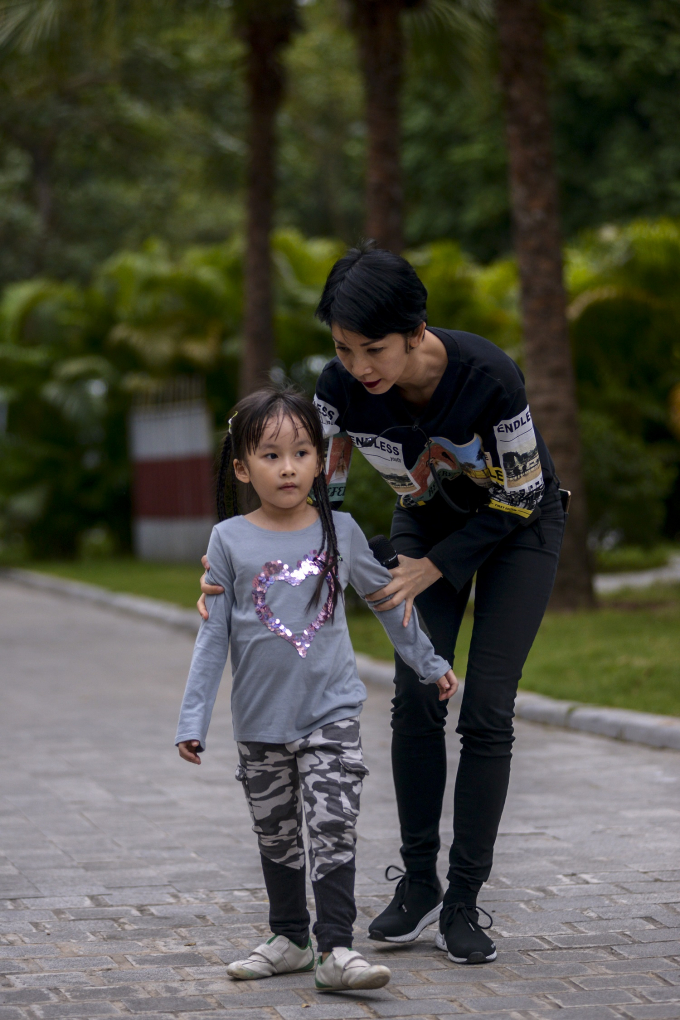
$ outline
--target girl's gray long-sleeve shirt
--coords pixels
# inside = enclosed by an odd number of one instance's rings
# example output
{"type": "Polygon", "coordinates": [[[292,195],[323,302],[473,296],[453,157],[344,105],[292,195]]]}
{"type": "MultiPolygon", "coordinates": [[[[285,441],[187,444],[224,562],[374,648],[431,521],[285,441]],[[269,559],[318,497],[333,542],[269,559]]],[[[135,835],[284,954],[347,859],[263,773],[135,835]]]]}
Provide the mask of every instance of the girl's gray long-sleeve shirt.
{"type": "MultiPolygon", "coordinates": [[[[211,582],[224,586],[224,594],[208,597],[209,620],[201,622],[181,709],[176,741],[198,740],[204,750],[213,706],[226,662],[231,638],[232,689],[231,700],[235,740],[284,743],[304,737],[320,726],[359,714],[367,693],[359,677],[346,621],[343,597],[339,596],[333,621],[324,609],[329,587],[325,584],[321,601],[306,609],[317,583],[318,569],[313,559],[323,540],[320,521],[304,529],[290,532],[264,530],[241,516],[216,524],[207,549],[211,582]]],[[[349,582],[362,598],[390,582],[390,572],[375,559],[359,526],[348,513],[333,512],[340,556],[338,576],[343,591],[349,582]]],[[[408,627],[403,626],[404,605],[376,614],[402,659],[426,682],[436,682],[451,666],[436,653],[413,612],[408,627]]]]}

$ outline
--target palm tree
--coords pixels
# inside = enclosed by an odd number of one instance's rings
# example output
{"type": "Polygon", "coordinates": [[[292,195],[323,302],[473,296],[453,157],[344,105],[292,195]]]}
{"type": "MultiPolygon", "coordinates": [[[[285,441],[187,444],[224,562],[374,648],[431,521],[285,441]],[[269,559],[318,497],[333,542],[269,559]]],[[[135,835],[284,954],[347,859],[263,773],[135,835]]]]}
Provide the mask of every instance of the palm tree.
{"type": "Polygon", "coordinates": [[[516,253],[519,267],[528,388],[533,414],[552,452],[562,484],[573,491],[571,511],[552,603],[554,608],[573,609],[594,603],[587,546],[587,513],[581,464],[575,381],[567,323],[557,182],[552,151],[552,133],[548,102],[543,30],[539,0],[495,0],[500,48],[501,83],[505,108],[510,187],[516,253]]]}
{"type": "Polygon", "coordinates": [[[359,61],[365,91],[367,136],[366,202],[366,234],[377,241],[380,247],[399,253],[404,246],[404,209],[401,164],[401,100],[407,44],[414,56],[429,56],[438,73],[451,74],[451,62],[462,68],[478,55],[481,25],[489,18],[488,0],[349,0],[350,22],[357,39],[359,61]],[[404,14],[408,19],[405,27],[404,14]]]}
{"type": "Polygon", "coordinates": [[[351,0],[352,25],[357,37],[359,59],[365,90],[367,137],[366,204],[366,231],[368,236],[376,240],[379,246],[398,253],[403,249],[403,196],[400,151],[401,131],[400,106],[405,46],[401,15],[406,6],[414,6],[421,0],[351,0]]]}
{"type": "Polygon", "coordinates": [[[285,74],[282,55],[298,23],[295,0],[238,0],[234,7],[237,29],[246,46],[246,77],[249,115],[247,169],[247,233],[244,284],[244,343],[241,367],[240,392],[245,395],[267,380],[274,356],[272,272],[270,241],[273,222],[276,175],[276,119],[284,96],[285,74]]]}

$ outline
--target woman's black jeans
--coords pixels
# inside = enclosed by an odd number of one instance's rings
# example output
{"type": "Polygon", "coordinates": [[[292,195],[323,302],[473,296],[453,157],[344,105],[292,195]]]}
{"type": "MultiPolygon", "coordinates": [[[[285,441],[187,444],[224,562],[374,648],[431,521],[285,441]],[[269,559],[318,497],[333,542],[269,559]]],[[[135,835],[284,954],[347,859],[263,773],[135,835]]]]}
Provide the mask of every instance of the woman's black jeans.
{"type": "MultiPolygon", "coordinates": [[[[477,572],[473,630],[457,733],[461,735],[461,751],[454,796],[454,836],[450,851],[449,884],[446,901],[474,903],[479,890],[491,873],[494,846],[508,788],[513,732],[514,703],[524,664],[537,633],[553,587],[566,518],[556,488],[545,495],[539,521],[527,527],[518,527],[495,548],[477,572]]],[[[448,701],[439,702],[437,686],[420,684],[416,674],[397,657],[392,723],[392,761],[402,839],[401,853],[408,873],[433,871],[440,845],[439,828],[446,778],[445,728],[448,701]]],[[[457,635],[470,594],[470,582],[459,593],[443,578],[415,598],[420,620],[439,654],[453,663],[457,635]]],[[[430,506],[424,514],[396,509],[393,518],[392,541],[398,553],[419,559],[451,531],[452,512],[438,499],[439,507],[430,506]]]]}

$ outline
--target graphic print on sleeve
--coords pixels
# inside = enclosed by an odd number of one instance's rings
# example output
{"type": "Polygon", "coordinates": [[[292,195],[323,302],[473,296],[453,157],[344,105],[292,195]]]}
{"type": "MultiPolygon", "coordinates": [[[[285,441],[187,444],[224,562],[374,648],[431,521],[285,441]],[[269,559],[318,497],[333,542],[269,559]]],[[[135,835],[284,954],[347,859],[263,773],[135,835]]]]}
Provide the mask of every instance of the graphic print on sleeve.
{"type": "Polygon", "coordinates": [[[487,449],[481,436],[475,433],[470,441],[457,443],[442,435],[429,437],[421,430],[405,426],[388,428],[383,434],[364,432],[342,431],[338,423],[340,416],[336,408],[317,397],[315,402],[321,418],[327,443],[325,468],[331,502],[338,504],[344,497],[353,447],[357,448],[398,496],[400,504],[404,509],[423,505],[439,492],[435,473],[440,483],[465,476],[476,486],[488,491],[489,507],[526,518],[531,514],[543,494],[544,486],[540,457],[530,411],[528,405],[517,415],[497,422],[487,438],[487,449]]]}
{"type": "Polygon", "coordinates": [[[338,424],[339,412],[333,405],[315,395],[314,402],[321,420],[326,446],[325,472],[330,500],[332,504],[340,505],[344,499],[345,492],[353,448],[352,440],[348,434],[341,431],[338,424]]]}
{"type": "Polygon", "coordinates": [[[333,505],[339,506],[344,497],[353,446],[357,448],[397,495],[399,507],[412,510],[438,498],[441,486],[451,487],[451,497],[461,513],[473,515],[483,508],[501,512],[506,524],[499,525],[503,531],[530,517],[545,492],[545,484],[554,481],[554,467],[541,436],[534,429],[521,372],[506,354],[485,338],[457,331],[430,329],[446,348],[448,363],[434,399],[424,407],[411,406],[393,389],[381,395],[372,395],[334,358],[326,365],[318,380],[315,400],[327,441],[326,476],[333,505]]]}
{"type": "Polygon", "coordinates": [[[513,418],[500,421],[494,428],[503,487],[500,493],[493,492],[489,505],[494,508],[529,516],[543,494],[544,486],[540,457],[530,411],[528,405],[521,413],[513,418]]]}

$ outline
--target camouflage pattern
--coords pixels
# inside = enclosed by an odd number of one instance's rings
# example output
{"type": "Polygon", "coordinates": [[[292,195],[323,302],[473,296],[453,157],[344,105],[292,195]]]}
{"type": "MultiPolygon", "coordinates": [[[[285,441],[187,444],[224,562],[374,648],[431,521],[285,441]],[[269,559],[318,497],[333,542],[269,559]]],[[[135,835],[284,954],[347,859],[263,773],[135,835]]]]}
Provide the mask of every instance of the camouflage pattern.
{"type": "Polygon", "coordinates": [[[305,865],[302,818],[304,813],[309,839],[310,874],[313,882],[355,857],[356,829],[363,778],[369,773],[363,762],[358,716],[325,725],[307,736],[285,744],[238,742],[239,760],[236,778],[242,782],[262,855],[273,861],[298,870],[305,865]]]}

